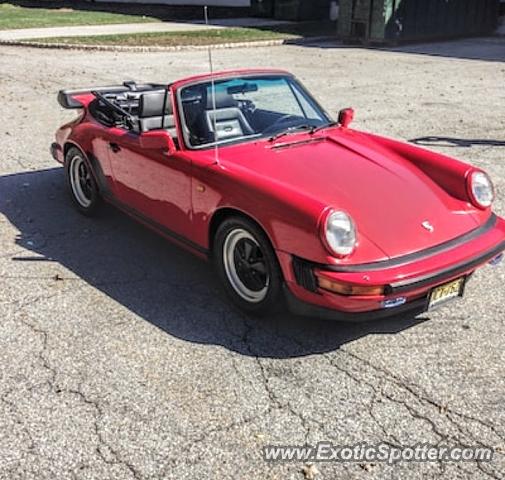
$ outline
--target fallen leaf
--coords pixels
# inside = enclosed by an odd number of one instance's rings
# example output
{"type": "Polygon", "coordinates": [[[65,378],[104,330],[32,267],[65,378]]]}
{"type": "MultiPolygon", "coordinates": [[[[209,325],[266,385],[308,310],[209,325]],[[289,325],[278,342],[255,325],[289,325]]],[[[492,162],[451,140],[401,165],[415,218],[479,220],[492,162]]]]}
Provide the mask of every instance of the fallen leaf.
{"type": "Polygon", "coordinates": [[[376,464],[372,463],[367,463],[363,464],[360,464],[360,467],[364,470],[368,472],[372,471],[376,464]]]}
{"type": "Polygon", "coordinates": [[[306,480],[314,480],[315,478],[319,473],[318,469],[316,468],[314,464],[308,464],[303,466],[301,470],[306,480]]]}

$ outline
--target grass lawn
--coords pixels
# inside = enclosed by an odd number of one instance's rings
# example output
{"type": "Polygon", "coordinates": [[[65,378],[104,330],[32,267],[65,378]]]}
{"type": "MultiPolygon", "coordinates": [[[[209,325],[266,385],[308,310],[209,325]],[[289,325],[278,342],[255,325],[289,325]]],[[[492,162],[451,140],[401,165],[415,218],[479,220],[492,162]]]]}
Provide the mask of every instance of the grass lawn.
{"type": "Polygon", "coordinates": [[[74,10],[71,8],[30,8],[9,3],[0,3],[0,30],[24,28],[52,27],[61,26],[111,24],[148,22],[159,21],[155,18],[135,15],[130,15],[108,12],[104,12],[88,10],[74,10]]]}
{"type": "Polygon", "coordinates": [[[32,39],[28,41],[38,41],[46,43],[57,43],[89,45],[151,46],[175,46],[202,45],[283,39],[297,39],[305,37],[311,37],[331,35],[336,35],[336,26],[330,22],[307,22],[301,23],[257,28],[229,28],[181,32],[165,32],[109,35],[32,39]]]}

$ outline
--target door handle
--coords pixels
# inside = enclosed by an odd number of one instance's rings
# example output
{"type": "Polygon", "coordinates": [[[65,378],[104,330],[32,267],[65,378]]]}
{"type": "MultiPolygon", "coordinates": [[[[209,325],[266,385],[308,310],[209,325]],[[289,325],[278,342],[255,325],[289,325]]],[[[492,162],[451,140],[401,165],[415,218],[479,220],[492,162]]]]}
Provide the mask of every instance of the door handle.
{"type": "Polygon", "coordinates": [[[109,145],[110,149],[115,153],[119,152],[121,150],[120,146],[116,143],[114,142],[110,142],[109,145]]]}

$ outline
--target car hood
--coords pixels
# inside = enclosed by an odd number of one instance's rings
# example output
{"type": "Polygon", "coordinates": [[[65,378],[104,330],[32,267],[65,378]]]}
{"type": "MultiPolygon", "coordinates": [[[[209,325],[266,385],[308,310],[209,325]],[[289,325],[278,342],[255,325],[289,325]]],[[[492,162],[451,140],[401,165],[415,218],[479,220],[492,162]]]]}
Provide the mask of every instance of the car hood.
{"type": "Polygon", "coordinates": [[[440,186],[406,159],[378,144],[365,134],[340,129],[329,135],[295,135],[271,142],[260,141],[252,145],[223,148],[220,153],[222,160],[252,170],[281,184],[300,191],[327,206],[348,212],[354,219],[360,236],[365,237],[391,258],[414,252],[443,243],[476,228],[479,221],[472,216],[472,210],[468,204],[452,197],[440,186]]]}

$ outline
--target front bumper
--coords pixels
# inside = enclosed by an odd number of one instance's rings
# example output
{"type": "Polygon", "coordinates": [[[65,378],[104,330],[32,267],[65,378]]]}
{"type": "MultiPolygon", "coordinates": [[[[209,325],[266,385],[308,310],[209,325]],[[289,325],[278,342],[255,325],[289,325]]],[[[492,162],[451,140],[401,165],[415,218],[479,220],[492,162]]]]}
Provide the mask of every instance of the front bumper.
{"type": "Polygon", "coordinates": [[[290,312],[296,315],[308,317],[313,317],[328,320],[358,323],[376,320],[402,314],[414,316],[418,315],[426,311],[428,307],[428,296],[411,301],[393,309],[383,309],[358,312],[353,312],[339,311],[334,309],[312,304],[301,300],[294,295],[286,286],[284,292],[287,305],[290,312]]]}
{"type": "Polygon", "coordinates": [[[286,295],[288,306],[293,313],[345,321],[363,321],[406,313],[414,315],[421,313],[428,308],[430,292],[433,288],[461,277],[468,277],[480,266],[494,259],[505,250],[505,221],[493,214],[485,225],[463,236],[437,247],[403,257],[370,264],[339,266],[321,265],[294,257],[290,258],[291,274],[286,277],[286,295]],[[341,283],[360,286],[384,286],[384,295],[342,295],[318,288],[318,277],[341,283]]]}

